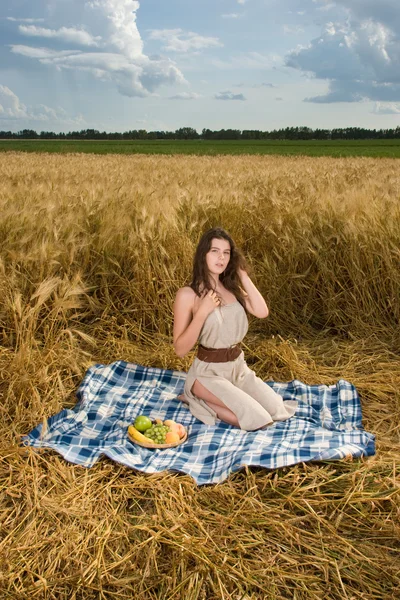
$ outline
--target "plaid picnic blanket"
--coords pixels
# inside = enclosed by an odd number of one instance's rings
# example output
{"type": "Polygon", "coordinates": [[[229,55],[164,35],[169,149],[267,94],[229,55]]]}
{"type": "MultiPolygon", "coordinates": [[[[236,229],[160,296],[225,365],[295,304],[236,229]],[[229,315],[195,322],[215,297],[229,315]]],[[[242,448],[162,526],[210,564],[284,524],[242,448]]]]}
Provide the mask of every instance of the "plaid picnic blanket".
{"type": "Polygon", "coordinates": [[[67,461],[90,468],[103,455],[131,468],[150,473],[171,470],[188,474],[200,485],[220,482],[245,465],[259,466],[272,469],[312,460],[337,460],[350,455],[356,457],[373,455],[375,451],[375,436],[363,430],[361,407],[357,391],[353,385],[342,379],[334,385],[307,385],[297,380],[286,383],[266,382],[285,399],[298,399],[298,407],[295,415],[287,421],[275,423],[264,431],[246,432],[220,422],[214,426],[206,426],[191,415],[188,409],[177,397],[183,390],[186,373],[147,367],[121,361],[106,365],[98,364],[89,368],[77,392],[78,404],[71,410],[65,409],[31,431],[22,441],[26,445],[57,450],[67,461]],[[188,440],[180,446],[162,450],[146,449],[131,442],[127,436],[127,428],[138,414],[146,414],[151,418],[172,419],[182,423],[188,428],[188,440]]]}

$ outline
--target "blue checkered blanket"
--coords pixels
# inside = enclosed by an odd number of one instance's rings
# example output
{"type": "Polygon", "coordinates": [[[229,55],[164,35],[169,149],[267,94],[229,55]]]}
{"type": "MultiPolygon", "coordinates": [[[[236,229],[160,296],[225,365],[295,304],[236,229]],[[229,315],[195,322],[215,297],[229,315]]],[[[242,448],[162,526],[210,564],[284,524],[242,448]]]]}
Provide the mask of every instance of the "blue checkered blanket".
{"type": "Polygon", "coordinates": [[[246,432],[220,422],[214,426],[206,426],[191,415],[188,409],[177,397],[183,390],[186,373],[147,367],[121,361],[108,365],[98,364],[89,368],[77,392],[78,404],[71,410],[65,409],[31,431],[22,441],[27,445],[56,450],[68,461],[90,468],[103,455],[131,468],[148,473],[170,470],[189,474],[200,485],[220,482],[245,465],[259,466],[272,469],[312,460],[337,460],[350,455],[355,457],[368,456],[375,454],[375,436],[363,430],[361,407],[357,391],[353,385],[342,379],[334,385],[307,385],[297,380],[286,383],[270,382],[266,383],[283,396],[284,400],[295,399],[299,402],[296,414],[287,421],[275,423],[264,431],[246,432]],[[188,428],[188,440],[180,446],[162,450],[146,449],[131,442],[127,436],[127,428],[138,414],[146,414],[151,418],[172,419],[182,423],[188,428]]]}

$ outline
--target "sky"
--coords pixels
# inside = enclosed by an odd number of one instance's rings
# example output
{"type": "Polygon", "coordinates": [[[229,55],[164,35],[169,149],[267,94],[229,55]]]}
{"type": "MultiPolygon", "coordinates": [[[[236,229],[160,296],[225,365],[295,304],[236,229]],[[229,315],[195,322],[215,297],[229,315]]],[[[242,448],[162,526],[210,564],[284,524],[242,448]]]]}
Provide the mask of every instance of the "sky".
{"type": "Polygon", "coordinates": [[[347,127],[392,128],[400,125],[400,0],[139,0],[14,0],[0,5],[0,130],[18,131],[25,128],[57,132],[92,128],[111,132],[137,129],[173,131],[181,127],[220,129],[224,128],[269,130],[294,126],[321,128],[347,127]]]}

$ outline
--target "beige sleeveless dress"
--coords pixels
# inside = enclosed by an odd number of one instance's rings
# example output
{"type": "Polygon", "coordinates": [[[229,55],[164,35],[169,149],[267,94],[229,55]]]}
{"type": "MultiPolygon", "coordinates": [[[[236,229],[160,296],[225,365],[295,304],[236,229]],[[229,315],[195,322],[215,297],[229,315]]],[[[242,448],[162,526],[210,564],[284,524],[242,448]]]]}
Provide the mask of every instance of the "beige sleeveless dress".
{"type": "MultiPolygon", "coordinates": [[[[196,379],[224,403],[236,416],[239,422],[241,429],[251,431],[273,422],[286,420],[295,414],[298,401],[286,401],[269,386],[258,377],[247,365],[242,352],[236,360],[225,363],[209,363],[195,358],[187,375],[184,391],[185,399],[188,403],[191,413],[205,424],[214,425],[218,419],[216,413],[201,399],[195,396],[191,390],[196,379]]],[[[226,348],[241,342],[248,330],[248,322],[245,310],[239,302],[237,301],[215,309],[210,313],[205,321],[199,336],[199,343],[208,348],[226,348]]]]}

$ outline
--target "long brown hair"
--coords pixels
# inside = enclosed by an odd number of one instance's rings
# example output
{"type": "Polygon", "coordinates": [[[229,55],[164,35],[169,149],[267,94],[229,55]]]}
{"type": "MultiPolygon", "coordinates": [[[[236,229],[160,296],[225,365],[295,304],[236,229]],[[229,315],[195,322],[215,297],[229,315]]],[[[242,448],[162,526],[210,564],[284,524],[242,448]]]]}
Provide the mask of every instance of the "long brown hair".
{"type": "Polygon", "coordinates": [[[230,259],[225,270],[220,276],[220,281],[225,288],[234,294],[237,300],[245,307],[245,302],[244,293],[238,273],[238,267],[248,271],[248,266],[244,257],[241,252],[236,246],[230,235],[222,227],[215,227],[205,232],[202,236],[199,242],[194,256],[192,281],[189,285],[199,297],[202,291],[208,291],[214,288],[207,264],[206,255],[211,248],[211,243],[214,238],[227,240],[230,245],[230,259]]]}

